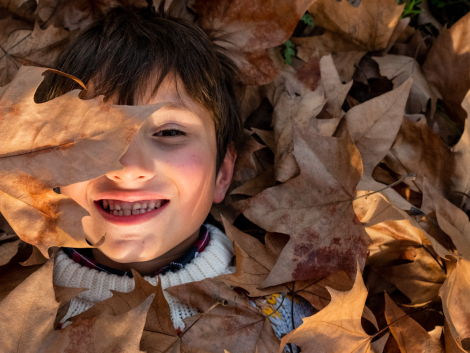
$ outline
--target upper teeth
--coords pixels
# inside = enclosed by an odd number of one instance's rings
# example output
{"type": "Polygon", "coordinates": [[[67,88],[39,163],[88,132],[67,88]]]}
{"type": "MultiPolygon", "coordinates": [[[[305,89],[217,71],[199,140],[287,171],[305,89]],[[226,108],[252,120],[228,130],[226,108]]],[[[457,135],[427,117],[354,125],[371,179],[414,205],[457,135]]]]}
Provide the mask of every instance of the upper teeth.
{"type": "MultiPolygon", "coordinates": [[[[107,200],[103,199],[102,202],[103,209],[111,211],[120,211],[125,215],[136,214],[138,210],[140,214],[143,211],[149,211],[156,208],[159,208],[165,200],[142,200],[135,202],[127,202],[116,200],[107,200]]],[[[111,213],[117,213],[113,212],[111,213]]]]}

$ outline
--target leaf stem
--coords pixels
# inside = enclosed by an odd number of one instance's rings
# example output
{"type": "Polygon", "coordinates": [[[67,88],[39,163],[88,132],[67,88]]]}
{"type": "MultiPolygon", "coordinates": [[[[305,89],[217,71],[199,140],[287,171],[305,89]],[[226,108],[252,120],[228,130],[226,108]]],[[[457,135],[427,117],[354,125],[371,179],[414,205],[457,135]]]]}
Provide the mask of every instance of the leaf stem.
{"type": "Polygon", "coordinates": [[[360,198],[369,196],[387,189],[399,184],[409,178],[411,178],[411,180],[414,180],[415,176],[414,172],[409,174],[403,177],[397,181],[383,188],[373,192],[364,195],[358,196],[356,196],[351,200],[354,201],[360,198]]]}

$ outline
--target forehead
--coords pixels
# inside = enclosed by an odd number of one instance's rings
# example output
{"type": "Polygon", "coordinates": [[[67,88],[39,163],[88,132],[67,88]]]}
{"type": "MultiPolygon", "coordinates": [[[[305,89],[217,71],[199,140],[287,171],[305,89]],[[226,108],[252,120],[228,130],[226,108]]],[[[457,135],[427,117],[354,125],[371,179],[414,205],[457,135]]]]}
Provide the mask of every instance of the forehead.
{"type": "Polygon", "coordinates": [[[204,120],[212,120],[211,112],[205,107],[195,102],[187,92],[181,79],[176,75],[169,74],[165,77],[157,90],[154,90],[155,84],[154,82],[148,86],[145,92],[136,100],[136,104],[141,105],[160,103],[165,102],[169,103],[160,109],[162,112],[169,111],[175,111],[186,114],[193,114],[204,120]]]}

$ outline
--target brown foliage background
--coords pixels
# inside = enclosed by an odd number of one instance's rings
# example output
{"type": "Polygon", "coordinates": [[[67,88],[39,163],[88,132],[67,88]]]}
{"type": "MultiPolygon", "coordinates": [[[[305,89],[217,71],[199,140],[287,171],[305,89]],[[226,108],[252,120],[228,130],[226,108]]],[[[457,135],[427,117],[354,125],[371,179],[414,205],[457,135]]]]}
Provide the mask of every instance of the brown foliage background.
{"type": "Polygon", "coordinates": [[[172,326],[169,308],[160,286],[153,287],[137,274],[134,292],[118,293],[74,318],[72,324],[61,330],[54,329],[70,300],[82,290],[52,286],[53,252],[59,246],[88,246],[80,221],[87,213],[69,198],[55,193],[52,188],[94,178],[121,167],[118,162],[138,128],[159,106],[128,107],[107,105],[99,98],[83,101],[76,90],[39,106],[33,99],[46,67],[50,67],[63,47],[82,29],[117,5],[160,6],[160,1],[126,0],[0,0],[0,209],[0,346],[2,352],[259,352],[290,351],[294,343],[305,352],[470,352],[470,228],[468,203],[470,188],[470,14],[454,19],[450,28],[439,22],[453,17],[438,15],[427,0],[414,7],[392,0],[335,1],[331,0],[232,0],[173,0],[165,3],[166,12],[193,22],[207,30],[224,30],[229,41],[220,43],[241,70],[238,91],[244,122],[244,145],[238,157],[233,181],[225,200],[211,211],[235,246],[237,272],[168,289],[178,299],[198,309],[200,313],[185,320],[186,330],[178,334],[172,326]],[[268,317],[250,304],[249,298],[281,292],[305,298],[319,311],[278,341],[268,317]],[[89,167],[85,170],[75,167],[77,159],[89,167]],[[93,162],[85,157],[91,154],[98,157],[93,162]]]}

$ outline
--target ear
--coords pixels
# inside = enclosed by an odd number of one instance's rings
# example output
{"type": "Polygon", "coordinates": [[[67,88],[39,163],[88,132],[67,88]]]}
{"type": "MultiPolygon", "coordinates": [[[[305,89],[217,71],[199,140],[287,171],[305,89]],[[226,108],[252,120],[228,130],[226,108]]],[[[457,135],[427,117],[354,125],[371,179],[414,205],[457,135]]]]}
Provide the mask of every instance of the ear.
{"type": "Polygon", "coordinates": [[[230,143],[228,147],[223,161],[219,169],[218,176],[217,174],[213,202],[216,203],[220,203],[225,197],[227,191],[230,185],[233,174],[235,162],[237,157],[237,154],[233,143],[230,143]]]}

